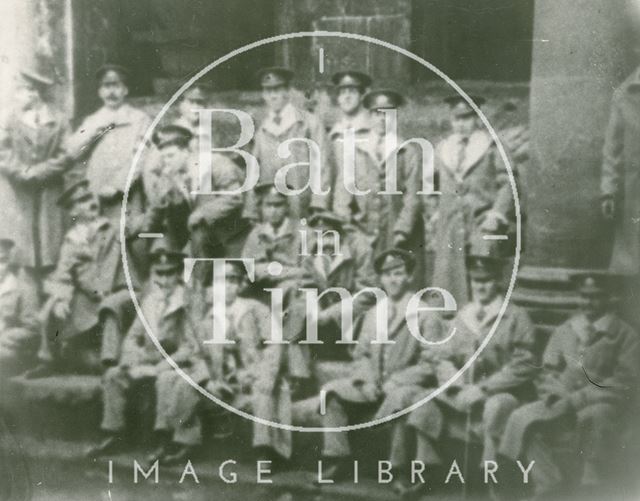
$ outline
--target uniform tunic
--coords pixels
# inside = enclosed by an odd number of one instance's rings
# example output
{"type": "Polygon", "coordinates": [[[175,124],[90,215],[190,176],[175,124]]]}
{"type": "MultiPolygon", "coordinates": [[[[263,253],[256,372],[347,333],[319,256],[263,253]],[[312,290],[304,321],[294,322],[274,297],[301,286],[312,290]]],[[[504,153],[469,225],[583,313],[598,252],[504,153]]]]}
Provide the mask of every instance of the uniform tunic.
{"type": "Polygon", "coordinates": [[[440,194],[438,219],[435,234],[426,237],[435,241],[435,256],[433,285],[448,290],[453,296],[460,307],[469,301],[470,293],[467,274],[466,259],[467,247],[471,239],[477,235],[484,217],[490,212],[507,225],[513,218],[513,199],[506,169],[498,159],[497,151],[489,134],[479,129],[466,140],[457,134],[451,135],[436,147],[436,171],[439,177],[439,188],[440,194]]]}
{"type": "MultiPolygon", "coordinates": [[[[296,141],[289,146],[290,156],[282,158],[278,155],[278,149],[281,144],[289,139],[298,138],[312,140],[317,144],[320,150],[321,171],[323,191],[331,186],[333,169],[330,164],[329,153],[325,129],[319,118],[309,112],[297,109],[289,102],[281,112],[278,119],[272,112],[268,115],[259,127],[254,138],[253,154],[258,161],[260,168],[260,174],[259,183],[268,183],[273,182],[276,174],[282,167],[297,163],[304,164],[287,171],[286,182],[292,189],[300,189],[308,183],[310,171],[309,166],[309,147],[300,141],[296,141]]],[[[308,209],[312,200],[324,200],[313,196],[311,190],[307,189],[301,195],[289,197],[290,206],[292,217],[297,220],[308,215],[308,209]]],[[[257,203],[254,192],[248,192],[247,197],[247,205],[245,209],[245,215],[257,220],[257,203]]],[[[321,205],[325,202],[317,202],[321,205]]]]}
{"type": "MultiPolygon", "coordinates": [[[[86,174],[90,189],[97,195],[113,196],[114,194],[125,190],[127,177],[132,166],[134,157],[140,147],[151,121],[146,113],[128,104],[123,104],[119,109],[113,110],[103,107],[85,118],[80,126],[69,139],[67,143],[69,154],[80,159],[82,172],[86,174]]],[[[136,170],[143,173],[144,155],[142,155],[136,170]]]]}
{"type": "Polygon", "coordinates": [[[63,190],[63,174],[71,164],[62,147],[68,132],[68,121],[49,105],[42,105],[39,109],[20,115],[12,114],[0,129],[0,199],[3,203],[3,216],[0,222],[0,235],[13,239],[16,245],[16,257],[21,265],[33,268],[52,266],[56,264],[64,233],[62,209],[56,204],[63,190]],[[36,181],[25,176],[38,176],[36,181]]]}
{"type": "Polygon", "coordinates": [[[535,460],[539,467],[532,470],[535,491],[544,492],[560,485],[566,472],[561,457],[571,457],[573,464],[585,461],[585,468],[591,466],[591,473],[598,473],[603,465],[610,461],[615,449],[615,439],[638,394],[638,365],[640,342],[638,335],[631,327],[610,312],[592,323],[581,312],[554,330],[543,355],[543,368],[537,385],[540,400],[521,407],[509,419],[500,447],[500,452],[509,458],[535,460]],[[552,396],[569,400],[571,411],[559,414],[552,404],[544,401],[552,396]]]}
{"type": "MultiPolygon", "coordinates": [[[[445,434],[449,437],[464,440],[484,439],[484,455],[489,460],[495,455],[496,439],[500,434],[508,416],[520,401],[530,396],[533,379],[536,373],[537,361],[534,350],[535,345],[534,326],[525,310],[511,304],[505,312],[492,338],[473,363],[445,392],[414,411],[408,419],[408,424],[418,431],[419,450],[423,457],[416,458],[427,463],[438,463],[441,459],[438,452],[438,442],[445,434]],[[478,401],[478,412],[468,408],[458,399],[458,395],[471,385],[479,386],[484,393],[478,401]],[[470,411],[472,437],[466,437],[466,422],[470,411]]],[[[436,369],[439,385],[445,384],[467,362],[487,336],[502,305],[503,297],[499,296],[483,308],[476,302],[469,303],[459,311],[445,335],[455,332],[448,341],[438,346],[436,369]]]]}

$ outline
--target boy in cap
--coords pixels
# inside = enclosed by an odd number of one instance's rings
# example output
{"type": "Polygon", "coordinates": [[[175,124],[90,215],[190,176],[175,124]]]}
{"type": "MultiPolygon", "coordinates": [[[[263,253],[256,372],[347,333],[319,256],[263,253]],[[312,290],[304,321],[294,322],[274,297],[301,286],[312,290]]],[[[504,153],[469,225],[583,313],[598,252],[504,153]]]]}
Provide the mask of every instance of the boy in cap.
{"type": "Polygon", "coordinates": [[[15,255],[31,297],[30,301],[37,309],[43,300],[42,280],[55,266],[64,234],[63,214],[61,209],[56,203],[64,189],[62,177],[72,164],[64,149],[64,142],[68,134],[68,119],[50,103],[50,92],[55,84],[54,80],[42,70],[25,68],[20,72],[15,95],[16,107],[0,126],[0,198],[3,202],[4,211],[0,226],[0,235],[13,239],[16,247],[15,255]]]}
{"type": "Polygon", "coordinates": [[[35,342],[37,339],[37,322],[26,301],[24,288],[20,282],[13,265],[13,254],[15,247],[13,240],[6,238],[0,238],[0,365],[4,369],[11,365],[12,370],[23,366],[32,359],[36,348],[35,342]]]}
{"type": "MultiPolygon", "coordinates": [[[[283,159],[278,153],[278,148],[283,142],[293,139],[304,139],[313,141],[319,147],[322,166],[322,186],[323,192],[332,186],[331,171],[327,164],[328,145],[324,126],[319,118],[305,110],[297,109],[291,101],[291,82],[294,75],[290,69],[279,67],[269,67],[260,71],[258,75],[262,91],[262,96],[267,109],[267,114],[255,133],[253,152],[260,166],[260,174],[259,183],[273,183],[277,171],[286,165],[301,164],[287,172],[286,182],[294,189],[299,189],[308,183],[310,176],[309,166],[310,158],[309,147],[301,142],[293,142],[290,147],[291,155],[283,159]]],[[[312,197],[312,190],[308,189],[299,195],[289,197],[292,217],[297,220],[308,215],[308,210],[313,198],[315,205],[325,205],[326,199],[322,196],[312,197]]],[[[255,193],[249,192],[244,213],[252,219],[258,219],[255,193]]]]}
{"type": "Polygon", "coordinates": [[[404,141],[400,137],[387,138],[385,110],[396,110],[404,104],[405,100],[403,96],[395,91],[387,89],[369,91],[363,98],[363,104],[369,112],[369,133],[357,147],[362,153],[361,158],[366,154],[367,162],[355,162],[355,185],[362,191],[371,190],[365,195],[355,195],[349,192],[341,180],[336,183],[334,198],[334,206],[335,210],[367,235],[373,243],[374,251],[378,253],[396,244],[412,247],[409,236],[414,234],[416,229],[416,194],[422,187],[418,184],[420,173],[420,163],[416,148],[410,144],[397,151],[386,149],[388,140],[394,139],[399,147],[404,141]],[[386,162],[391,155],[397,155],[397,170],[396,175],[398,195],[380,195],[386,188],[386,162]]]}
{"type": "MultiPolygon", "coordinates": [[[[509,303],[491,339],[471,366],[441,394],[417,409],[409,416],[408,423],[416,432],[417,440],[416,459],[427,465],[427,470],[441,471],[444,439],[462,441],[465,445],[465,464],[470,443],[483,443],[483,460],[495,461],[499,441],[509,416],[519,405],[532,397],[534,379],[537,373],[538,358],[535,352],[535,333],[533,324],[524,308],[509,303]]],[[[456,331],[448,341],[438,346],[436,354],[429,354],[435,365],[438,386],[447,383],[474,354],[493,326],[505,300],[500,287],[500,280],[502,261],[494,255],[491,246],[481,242],[472,247],[467,260],[473,299],[457,312],[449,328],[449,333],[456,331]]]]}
{"type": "MultiPolygon", "coordinates": [[[[181,279],[184,255],[178,246],[164,238],[153,241],[149,256],[151,263],[151,274],[149,286],[140,303],[141,309],[155,339],[177,365],[188,365],[194,349],[192,328],[185,299],[185,289],[181,279]]],[[[144,381],[154,381],[163,371],[173,371],[172,367],[164,358],[147,332],[139,317],[136,317],[123,342],[122,351],[118,365],[107,370],[103,377],[103,417],[101,427],[107,436],[101,443],[88,451],[88,456],[94,457],[115,452],[126,442],[121,438],[126,429],[126,411],[131,399],[136,394],[131,391],[144,381]]],[[[156,400],[160,404],[166,401],[161,397],[156,400]]],[[[165,409],[158,409],[157,415],[163,413],[165,409]]]]}
{"type": "MultiPolygon", "coordinates": [[[[434,258],[434,285],[449,290],[460,307],[471,299],[466,264],[466,252],[470,241],[485,234],[506,234],[514,217],[514,202],[506,166],[501,161],[494,143],[489,133],[481,127],[475,112],[462,96],[452,96],[445,100],[450,107],[452,134],[436,145],[435,166],[439,181],[438,223],[435,235],[426,236],[435,241],[434,258]]],[[[472,100],[479,106],[484,103],[484,98],[472,96],[472,100]]]]}
{"type": "MultiPolygon", "coordinates": [[[[126,181],[135,155],[143,142],[144,136],[151,122],[146,113],[128,104],[127,99],[129,92],[129,70],[117,64],[106,64],[97,70],[98,95],[102,103],[101,108],[86,117],[73,135],[68,139],[66,146],[69,153],[79,164],[79,171],[86,176],[89,182],[89,189],[101,199],[104,214],[107,218],[119,221],[122,196],[126,186],[126,181]]],[[[140,213],[143,202],[140,191],[141,187],[132,182],[128,205],[133,212],[134,204],[140,213]]],[[[134,180],[138,180],[138,173],[143,172],[145,155],[143,153],[134,180]]]]}
{"type": "MultiPolygon", "coordinates": [[[[328,382],[323,388],[326,393],[326,412],[323,418],[323,426],[331,428],[347,426],[355,413],[368,419],[383,418],[403,409],[412,403],[412,398],[421,385],[426,385],[434,375],[426,363],[421,367],[416,366],[420,358],[421,344],[410,332],[406,321],[407,305],[412,296],[409,285],[416,262],[410,252],[395,248],[387,250],[377,256],[374,262],[374,268],[380,284],[387,296],[380,304],[367,310],[364,315],[359,337],[353,353],[353,376],[328,382]],[[377,308],[387,308],[387,337],[393,344],[375,343],[378,327],[377,308]]],[[[353,468],[350,459],[351,450],[347,434],[343,432],[324,433],[323,455],[325,459],[322,465],[327,465],[322,474],[325,479],[339,480],[351,475],[353,468]]],[[[404,466],[398,458],[400,454],[409,444],[405,437],[404,420],[396,420],[392,426],[391,455],[394,467],[400,469],[404,466]]],[[[421,334],[428,337],[433,335],[432,317],[420,314],[419,323],[421,334]]]]}
{"type": "MultiPolygon", "coordinates": [[[[234,344],[205,344],[212,335],[212,328],[216,320],[212,303],[193,340],[194,351],[190,358],[190,366],[187,371],[195,382],[218,398],[239,409],[246,410],[251,406],[252,394],[261,379],[269,379],[276,376],[264,371],[260,365],[264,340],[269,338],[267,330],[270,323],[270,311],[266,306],[255,300],[239,296],[244,288],[246,272],[241,262],[231,261],[225,264],[225,281],[213,284],[213,288],[220,287],[225,290],[226,339],[234,344]]],[[[158,412],[154,429],[165,436],[160,449],[150,456],[151,463],[158,459],[161,464],[183,464],[202,443],[202,421],[203,407],[210,407],[216,414],[216,434],[221,435],[225,432],[224,425],[230,418],[227,412],[216,405],[209,405],[195,389],[174,370],[159,375],[156,384],[158,399],[158,412]]],[[[210,299],[214,293],[209,289],[210,299]]]]}
{"type": "Polygon", "coordinates": [[[59,199],[60,206],[69,211],[69,216],[75,223],[66,233],[61,249],[59,262],[55,270],[46,280],[44,288],[48,298],[40,313],[42,321],[41,330],[41,345],[38,354],[40,365],[27,372],[26,377],[43,377],[54,371],[81,372],[94,372],[100,369],[99,359],[100,326],[98,314],[101,301],[124,285],[119,272],[120,260],[120,246],[116,236],[116,232],[107,219],[100,215],[98,201],[88,188],[88,180],[82,179],[74,181],[59,199]]]}
{"type": "Polygon", "coordinates": [[[573,274],[572,280],[583,302],[583,308],[553,332],[544,352],[541,373],[537,383],[538,400],[520,408],[511,415],[500,445],[500,452],[512,460],[536,461],[530,475],[535,493],[541,500],[561,493],[576,470],[581,484],[592,489],[608,476],[607,469],[616,460],[612,458],[622,445],[616,438],[632,416],[634,400],[637,396],[639,347],[638,333],[611,310],[611,294],[618,284],[617,278],[605,271],[590,271],[573,274]]]}

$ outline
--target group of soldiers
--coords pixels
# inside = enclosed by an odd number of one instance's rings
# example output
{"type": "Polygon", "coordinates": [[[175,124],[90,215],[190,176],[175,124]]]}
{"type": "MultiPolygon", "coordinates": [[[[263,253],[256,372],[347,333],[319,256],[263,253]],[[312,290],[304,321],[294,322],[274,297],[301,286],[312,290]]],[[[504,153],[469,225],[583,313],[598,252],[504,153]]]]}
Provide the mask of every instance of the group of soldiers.
{"type": "MultiPolygon", "coordinates": [[[[322,393],[327,396],[323,424],[332,429],[401,412],[444,384],[447,389],[415,410],[390,422],[390,453],[396,492],[409,497],[425,485],[412,483],[415,460],[436,472],[447,462],[447,440],[481,443],[483,462],[504,458],[536,463],[530,475],[537,492],[550,492],[562,486],[576,457],[582,457],[579,481],[592,485],[605,475],[607,458],[618,449],[616,432],[629,416],[635,388],[638,348],[636,332],[615,314],[610,300],[617,278],[603,271],[575,275],[574,283],[585,307],[552,333],[545,350],[526,311],[504,300],[504,269],[509,267],[510,249],[482,235],[512,235],[515,219],[511,177],[494,144],[465,98],[449,97],[451,133],[435,147],[437,195],[417,195],[422,187],[422,153],[414,142],[395,138],[398,149],[388,150],[386,111],[401,109],[407,98],[397,91],[372,88],[372,77],[356,70],[333,74],[339,119],[329,128],[311,111],[293,105],[291,69],[266,67],[258,77],[267,114],[257,128],[250,150],[260,165],[260,180],[252,191],[230,195],[192,194],[199,182],[198,147],[202,132],[197,111],[210,105],[211,87],[198,82],[183,93],[177,104],[178,117],[154,130],[151,145],[144,142],[151,118],[128,102],[128,71],[110,63],[95,74],[102,106],[71,132],[64,116],[47,101],[55,81],[41,72],[22,71],[16,95],[17,108],[2,128],[0,156],[0,196],[6,208],[0,223],[0,360],[31,366],[23,377],[37,378],[59,373],[102,374],[104,440],[88,452],[91,458],[123,449],[128,409],[137,399],[139,384],[152,381],[156,390],[155,428],[159,446],[148,459],[165,464],[183,464],[203,442],[203,418],[212,417],[218,437],[230,433],[228,412],[204,398],[191,383],[223,402],[268,421],[291,425],[293,402],[322,393]],[[416,319],[426,343],[411,333],[406,311],[414,290],[429,286],[447,290],[458,304],[453,316],[437,310],[438,297],[426,297],[416,319]],[[283,159],[278,146],[296,137],[312,140],[323,154],[321,182],[328,194],[320,196],[302,189],[309,178],[309,149],[296,143],[283,159]],[[331,290],[340,286],[352,294],[357,336],[352,350],[339,343],[343,298],[331,290]],[[304,287],[332,293],[320,294],[317,318],[322,346],[300,343],[307,327],[304,287]],[[318,386],[315,376],[317,362],[326,359],[343,359],[353,365],[348,377],[318,386]],[[285,311],[283,329],[288,344],[265,343],[273,335],[268,291],[280,291],[285,311]],[[251,282],[241,261],[226,261],[222,282],[206,261],[185,270],[185,258],[252,258],[256,273],[251,282]],[[224,289],[227,344],[210,344],[211,326],[219,325],[211,291],[224,289]],[[355,134],[355,180],[344,179],[344,135],[355,134]],[[396,157],[397,194],[384,194],[389,156],[396,157]],[[284,195],[273,183],[279,170],[294,163],[285,183],[300,194],[284,195]],[[386,308],[389,344],[375,343],[380,308],[386,308]],[[355,294],[377,285],[387,295],[375,304],[372,294],[355,294]],[[433,275],[425,273],[425,248],[434,250],[433,275]],[[145,322],[135,311],[126,282],[133,286],[145,322]],[[120,232],[121,206],[126,196],[126,223],[120,232]],[[130,170],[135,154],[141,157],[138,170],[130,170]],[[488,333],[501,315],[496,331],[486,343],[488,333]],[[127,273],[123,267],[121,248],[126,248],[127,273]]],[[[252,442],[259,454],[284,467],[292,454],[292,436],[288,430],[255,422],[252,442]]],[[[348,433],[326,432],[323,445],[324,478],[338,480],[352,474],[348,433]]],[[[217,153],[212,155],[211,190],[232,192],[244,184],[243,157],[217,153]]]]}

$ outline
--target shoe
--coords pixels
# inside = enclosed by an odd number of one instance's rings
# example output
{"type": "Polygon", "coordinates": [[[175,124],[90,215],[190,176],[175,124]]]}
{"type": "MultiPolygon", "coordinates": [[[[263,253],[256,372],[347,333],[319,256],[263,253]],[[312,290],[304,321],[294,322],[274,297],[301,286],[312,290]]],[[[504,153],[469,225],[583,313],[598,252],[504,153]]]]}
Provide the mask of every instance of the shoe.
{"type": "Polygon", "coordinates": [[[196,450],[196,446],[179,445],[177,449],[173,452],[163,455],[163,457],[159,458],[161,465],[166,466],[179,465],[183,465],[192,458],[196,450]]]}
{"type": "MultiPolygon", "coordinates": [[[[327,480],[332,480],[335,482],[347,479],[353,473],[348,458],[330,458],[325,460],[328,465],[322,472],[322,479],[327,480]]],[[[317,478],[314,482],[315,485],[322,485],[317,478]]]]}
{"type": "Polygon", "coordinates": [[[121,450],[123,445],[123,441],[118,436],[112,435],[104,439],[99,445],[92,447],[86,452],[85,457],[88,459],[94,459],[108,454],[112,454],[121,450]]]}
{"type": "Polygon", "coordinates": [[[161,463],[165,457],[173,452],[171,449],[171,444],[163,444],[159,446],[146,456],[145,460],[147,466],[151,466],[157,461],[161,463]]]}
{"type": "Polygon", "coordinates": [[[256,455],[256,461],[269,461],[271,464],[271,470],[272,474],[273,474],[289,470],[290,468],[290,461],[287,457],[282,456],[275,451],[269,447],[260,447],[256,455]]]}
{"type": "Polygon", "coordinates": [[[48,377],[56,373],[52,365],[48,364],[40,364],[35,367],[26,371],[23,375],[23,379],[35,379],[48,377]]]}

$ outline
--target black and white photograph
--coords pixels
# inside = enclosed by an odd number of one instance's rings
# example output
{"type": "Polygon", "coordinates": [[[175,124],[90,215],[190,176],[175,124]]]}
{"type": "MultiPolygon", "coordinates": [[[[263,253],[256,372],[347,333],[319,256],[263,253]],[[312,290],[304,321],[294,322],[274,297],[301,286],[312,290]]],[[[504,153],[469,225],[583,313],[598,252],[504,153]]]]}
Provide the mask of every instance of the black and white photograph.
{"type": "Polygon", "coordinates": [[[640,0],[0,0],[0,501],[566,501],[636,501],[640,495],[640,0]]]}

